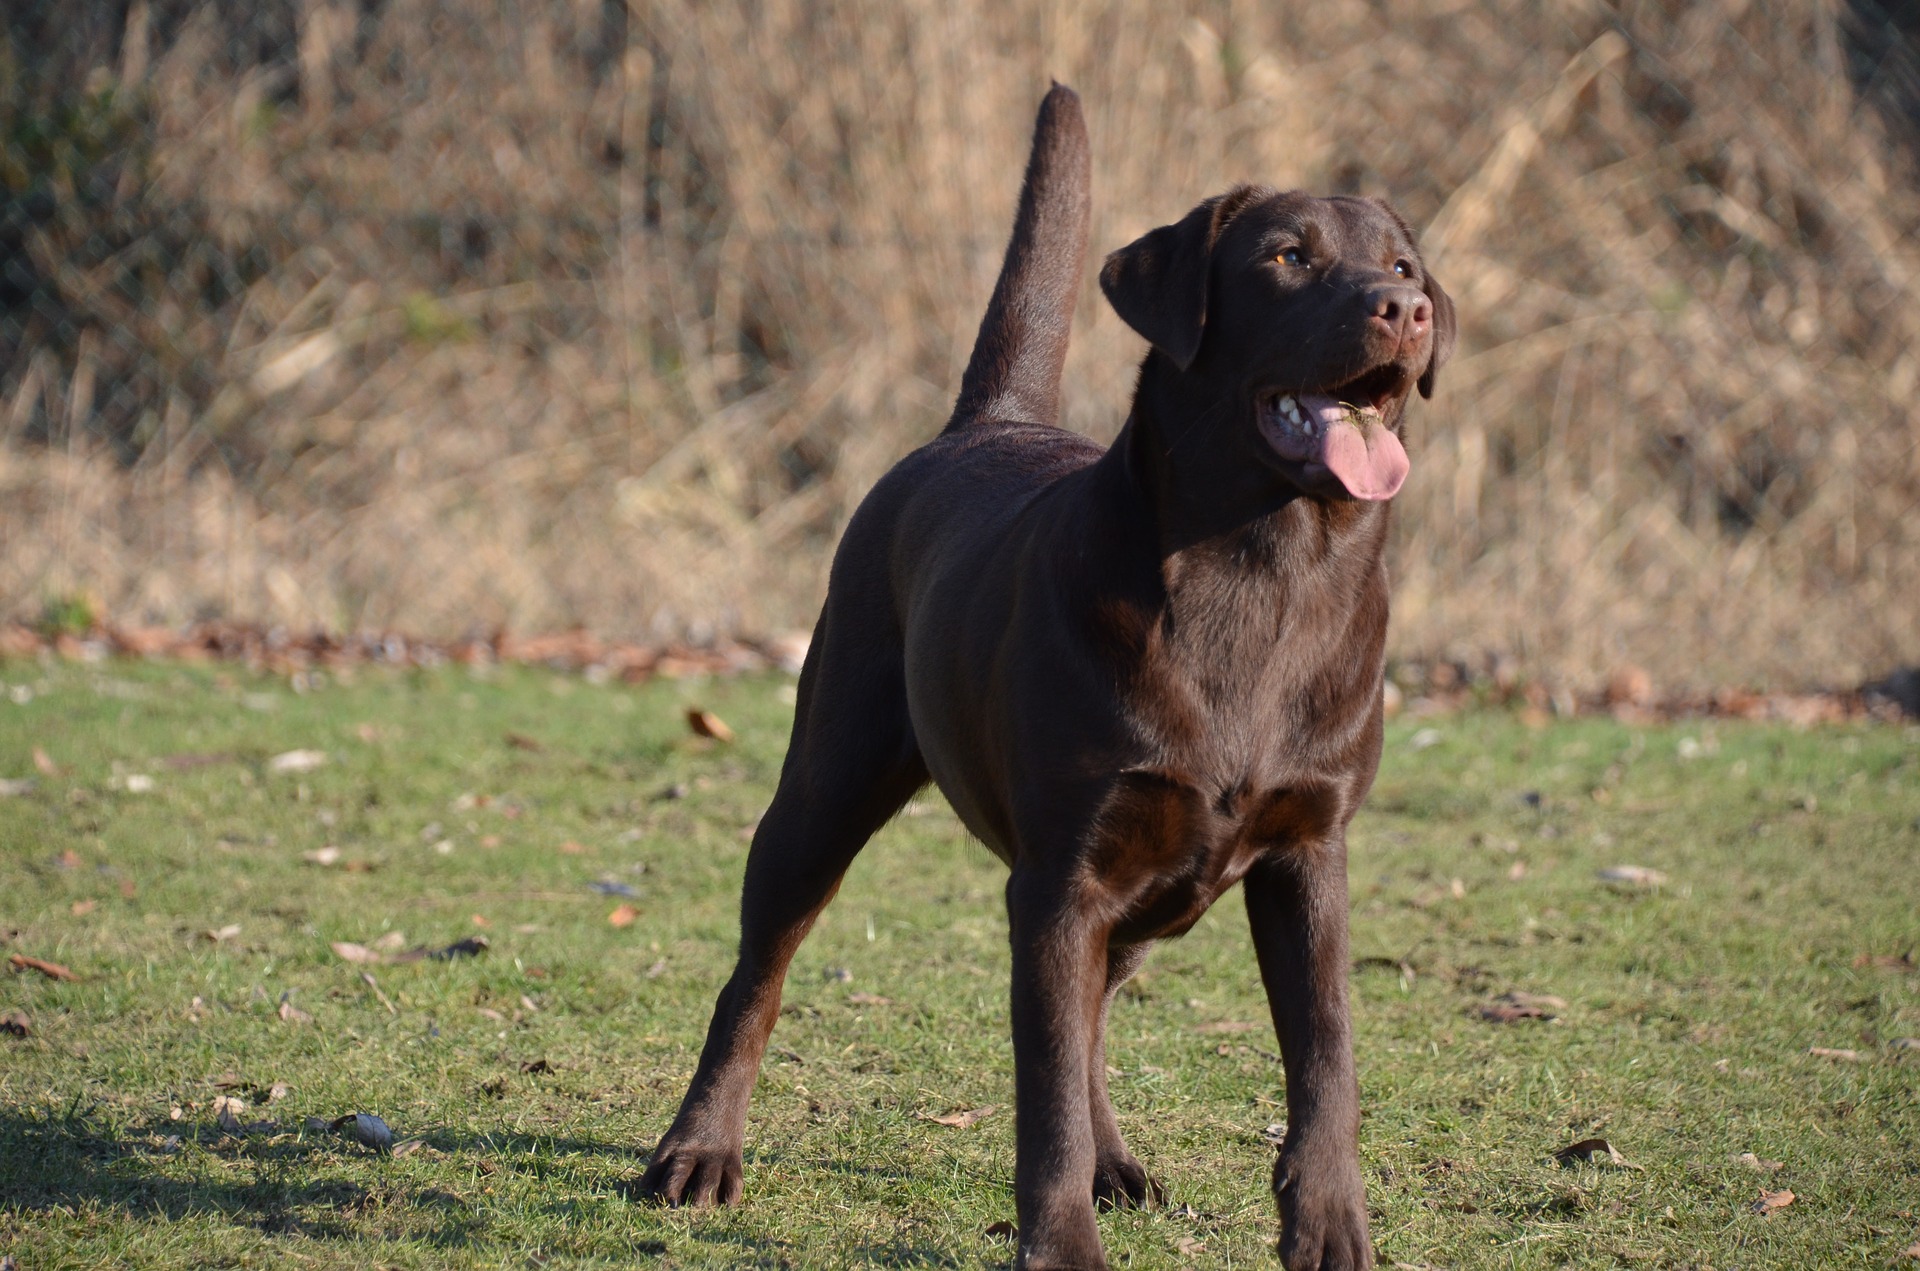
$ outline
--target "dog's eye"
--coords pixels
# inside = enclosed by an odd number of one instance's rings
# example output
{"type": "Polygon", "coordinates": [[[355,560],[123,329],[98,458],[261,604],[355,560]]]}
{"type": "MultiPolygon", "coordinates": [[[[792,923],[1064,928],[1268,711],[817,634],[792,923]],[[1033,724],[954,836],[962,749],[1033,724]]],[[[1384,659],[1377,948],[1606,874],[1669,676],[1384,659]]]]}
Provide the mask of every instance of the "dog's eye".
{"type": "Polygon", "coordinates": [[[1292,246],[1281,251],[1276,258],[1279,262],[1294,267],[1304,267],[1307,263],[1307,257],[1304,249],[1297,246],[1292,246]]]}
{"type": "Polygon", "coordinates": [[[1411,278],[1413,274],[1413,268],[1409,261],[1402,259],[1396,261],[1393,267],[1393,273],[1402,278],[1411,278]]]}

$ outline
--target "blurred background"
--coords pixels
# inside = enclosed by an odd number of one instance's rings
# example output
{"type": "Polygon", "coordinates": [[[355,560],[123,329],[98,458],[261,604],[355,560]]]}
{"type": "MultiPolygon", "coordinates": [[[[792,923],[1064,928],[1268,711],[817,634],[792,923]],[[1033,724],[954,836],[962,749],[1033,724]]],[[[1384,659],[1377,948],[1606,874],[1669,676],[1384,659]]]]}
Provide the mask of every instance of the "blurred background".
{"type": "MultiPolygon", "coordinates": [[[[1390,196],[1415,226],[1464,319],[1461,353],[1410,421],[1414,476],[1397,502],[1395,653],[1592,682],[1632,665],[1662,684],[1847,685],[1920,654],[1920,187],[1920,5],[1862,0],[1502,3],[1225,0],[1194,4],[920,0],[9,0],[0,19],[0,618],[33,623],[78,613],[140,626],[219,618],[337,631],[397,630],[437,637],[582,628],[622,638],[700,640],[810,626],[837,534],[868,485],[944,421],[1006,238],[1034,108],[1052,76],[1083,94],[1094,144],[1093,260],[1237,180],[1390,196]]],[[[1102,303],[1089,266],[1067,373],[1068,425],[1104,440],[1122,423],[1141,344],[1102,303]]]]}

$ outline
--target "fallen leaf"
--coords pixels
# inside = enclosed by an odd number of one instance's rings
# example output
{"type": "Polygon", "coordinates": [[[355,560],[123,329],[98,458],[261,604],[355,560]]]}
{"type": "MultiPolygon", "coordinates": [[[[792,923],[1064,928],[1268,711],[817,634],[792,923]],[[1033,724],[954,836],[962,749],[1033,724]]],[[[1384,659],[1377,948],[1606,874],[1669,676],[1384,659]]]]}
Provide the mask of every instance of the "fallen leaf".
{"type": "Polygon", "coordinates": [[[151,775],[141,774],[128,774],[124,780],[124,788],[128,793],[137,794],[151,793],[156,787],[155,779],[151,775]]]}
{"type": "Polygon", "coordinates": [[[920,1118],[940,1125],[955,1128],[969,1128],[998,1110],[997,1105],[988,1105],[983,1107],[941,1115],[921,1113],[920,1118]]]}
{"type": "Polygon", "coordinates": [[[354,942],[336,941],[329,944],[337,956],[351,963],[364,965],[382,963],[385,959],[381,953],[354,942]]]}
{"type": "Polygon", "coordinates": [[[483,1083],[480,1087],[481,1093],[493,1098],[503,1098],[508,1088],[507,1079],[503,1076],[496,1076],[483,1083]]]}
{"type": "Polygon", "coordinates": [[[505,742],[513,748],[533,753],[542,753],[545,748],[541,742],[529,736],[515,732],[509,732],[504,735],[505,742]]]}
{"type": "Polygon", "coordinates": [[[1773,1173],[1784,1167],[1784,1162],[1759,1158],[1754,1152],[1744,1152],[1734,1158],[1736,1162],[1762,1173],[1773,1173]]]}
{"type": "Polygon", "coordinates": [[[62,769],[49,755],[47,751],[40,746],[36,745],[31,749],[31,757],[33,765],[40,774],[49,778],[56,778],[62,775],[62,769]]]}
{"type": "Polygon", "coordinates": [[[1511,881],[1520,881],[1526,877],[1528,868],[1525,862],[1520,860],[1516,860],[1509,866],[1506,877],[1511,881]]]}
{"type": "Polygon", "coordinates": [[[988,1239],[1010,1241],[1017,1240],[1018,1230],[1015,1224],[1009,1221],[1002,1220],[991,1224],[984,1229],[984,1234],[988,1239]]]}
{"type": "Polygon", "coordinates": [[[91,899],[74,901],[69,910],[73,916],[80,917],[91,913],[97,906],[97,900],[91,899]]]}
{"type": "Polygon", "coordinates": [[[1903,1251],[1903,1256],[1909,1259],[1920,1259],[1920,1242],[1916,1242],[1903,1251]]]}
{"type": "Polygon", "coordinates": [[[1852,964],[1856,968],[1869,968],[1910,972],[1917,968],[1913,952],[1909,951],[1897,955],[1889,954],[1872,955],[1865,953],[1856,956],[1852,964]]]}
{"type": "Polygon", "coordinates": [[[353,1140],[377,1151],[389,1150],[394,1142],[391,1130],[381,1118],[373,1114],[355,1113],[338,1117],[326,1124],[331,1130],[342,1133],[353,1140]]]}
{"type": "Polygon", "coordinates": [[[372,946],[375,950],[388,951],[394,951],[403,948],[406,942],[403,931],[389,931],[374,940],[372,946]]]}
{"type": "Polygon", "coordinates": [[[363,722],[357,725],[355,729],[356,736],[365,744],[373,744],[381,738],[382,732],[378,727],[370,723],[363,722]]]}
{"type": "Polygon", "coordinates": [[[561,854],[572,855],[583,855],[589,853],[589,848],[575,840],[568,840],[561,843],[557,849],[561,854]]]}
{"type": "Polygon", "coordinates": [[[282,994],[277,1010],[278,1017],[282,1022],[296,1024],[310,1024],[313,1018],[311,1014],[291,1005],[290,991],[282,994]]]}
{"type": "Polygon", "coordinates": [[[1795,1193],[1790,1190],[1768,1191],[1763,1189],[1756,1200],[1750,1206],[1750,1211],[1764,1216],[1793,1204],[1796,1198],[1795,1193]]]}
{"type": "Polygon", "coordinates": [[[267,1095],[267,1102],[276,1102],[286,1097],[291,1091],[292,1087],[284,1082],[275,1081],[269,1088],[267,1095]]]}
{"type": "Polygon", "coordinates": [[[1667,875],[1660,870],[1634,865],[1622,865],[1603,868],[1596,873],[1601,881],[1635,887],[1654,887],[1667,882],[1667,875]]]}
{"type": "Polygon", "coordinates": [[[476,1012],[484,1017],[495,1022],[508,1022],[505,1014],[492,1008],[484,1007],[479,1007],[476,1012]]]}
{"type": "Polygon", "coordinates": [[[687,708],[686,719],[689,729],[697,735],[725,743],[733,742],[735,735],[729,726],[716,715],[709,711],[698,708],[687,708]]]}
{"type": "Polygon", "coordinates": [[[1851,1049],[1820,1047],[1810,1047],[1807,1053],[1812,1056],[1848,1062],[1859,1062],[1863,1057],[1859,1051],[1851,1049]]]}
{"type": "Polygon", "coordinates": [[[455,942],[427,955],[434,960],[451,960],[462,957],[478,956],[490,949],[490,941],[484,936],[476,935],[455,942]]]}
{"type": "Polygon", "coordinates": [[[394,1144],[390,1154],[397,1159],[413,1154],[425,1146],[425,1139],[413,1138],[394,1144]]]}
{"type": "Polygon", "coordinates": [[[275,755],[268,762],[268,767],[271,771],[281,773],[304,773],[312,771],[326,764],[328,760],[327,753],[319,750],[305,749],[298,749],[275,755]]]}
{"type": "Polygon", "coordinates": [[[1439,730],[1429,727],[1418,730],[1408,738],[1407,745],[1415,751],[1423,750],[1439,744],[1443,740],[1443,736],[1439,730]]]}
{"type": "Polygon", "coordinates": [[[1638,1171],[1641,1167],[1630,1163],[1610,1142],[1603,1138],[1590,1138],[1575,1142],[1554,1152],[1555,1159],[1564,1165],[1578,1161],[1593,1162],[1597,1159],[1617,1167],[1638,1171]]]}
{"type": "Polygon", "coordinates": [[[645,971],[645,977],[649,979],[656,979],[668,969],[668,962],[664,958],[656,961],[645,971]]]}
{"type": "Polygon", "coordinates": [[[1180,1237],[1176,1244],[1176,1251],[1182,1255],[1191,1256],[1204,1250],[1207,1242],[1204,1238],[1189,1235],[1180,1237]]]}
{"type": "Polygon", "coordinates": [[[1920,1050],[1920,1038],[1910,1037],[1893,1038],[1888,1044],[1894,1049],[1904,1051],[1920,1050]]]}
{"type": "Polygon", "coordinates": [[[608,923],[617,928],[623,928],[633,923],[639,915],[639,911],[632,905],[623,903],[610,912],[607,919],[608,923]]]}
{"type": "Polygon", "coordinates": [[[522,1062],[519,1070],[524,1074],[537,1074],[552,1073],[554,1069],[550,1062],[544,1058],[522,1062]]]}
{"type": "Polygon", "coordinates": [[[856,992],[849,995],[847,999],[849,1004],[859,1006],[887,1006],[892,1004],[892,999],[886,996],[864,992],[856,992]]]}
{"type": "Polygon", "coordinates": [[[9,955],[9,964],[15,972],[31,969],[56,980],[75,981],[81,978],[64,965],[22,954],[16,953],[9,955]]]}
{"type": "Polygon", "coordinates": [[[31,1035],[32,1029],[30,1018],[24,1011],[10,1010],[0,1015],[0,1032],[16,1038],[24,1038],[31,1035]]]}
{"type": "Polygon", "coordinates": [[[321,848],[303,853],[301,858],[308,863],[325,867],[330,867],[338,863],[343,856],[340,847],[330,845],[321,848]]]}
{"type": "Polygon", "coordinates": [[[1261,1132],[1261,1138],[1272,1146],[1278,1147],[1283,1145],[1288,1131],[1288,1124],[1284,1122],[1277,1122],[1268,1124],[1261,1132]]]}
{"type": "Polygon", "coordinates": [[[238,935],[242,929],[239,924],[228,924],[216,929],[203,930],[198,937],[209,942],[218,943],[228,940],[238,935]]]}
{"type": "Polygon", "coordinates": [[[1514,991],[1502,995],[1480,1007],[1478,1013],[1484,1019],[1498,1023],[1508,1023],[1531,1019],[1550,1020],[1555,1019],[1554,1010],[1565,1009],[1567,1004],[1564,999],[1550,995],[1538,995],[1514,991]]]}
{"type": "Polygon", "coordinates": [[[8,778],[0,780],[0,798],[25,796],[35,788],[35,781],[30,778],[8,778]]]}
{"type": "Polygon", "coordinates": [[[1224,1034],[1241,1034],[1256,1031],[1257,1024],[1240,1021],[1216,1021],[1196,1026],[1192,1031],[1196,1033],[1209,1035],[1224,1034]]]}
{"type": "Polygon", "coordinates": [[[222,1095],[216,1097],[213,1104],[213,1111],[219,1128],[231,1134],[239,1134],[244,1132],[244,1124],[241,1118],[251,1110],[244,1099],[236,1096],[222,1095]]]}
{"type": "Polygon", "coordinates": [[[57,866],[64,870],[78,869],[84,861],[77,851],[70,847],[63,850],[56,859],[57,866]]]}

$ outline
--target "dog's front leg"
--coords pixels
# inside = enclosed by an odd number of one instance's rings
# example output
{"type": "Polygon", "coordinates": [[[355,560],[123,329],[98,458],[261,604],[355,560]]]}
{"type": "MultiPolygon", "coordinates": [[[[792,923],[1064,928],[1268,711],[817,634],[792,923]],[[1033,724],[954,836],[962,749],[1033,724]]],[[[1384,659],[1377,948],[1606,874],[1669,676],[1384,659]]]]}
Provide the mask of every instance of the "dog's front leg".
{"type": "Polygon", "coordinates": [[[1374,1266],[1363,1185],[1358,1164],[1358,1093],[1353,1064],[1348,1001],[1348,909],[1344,837],[1336,831],[1323,840],[1281,846],[1248,873],[1244,885],[1253,938],[1284,1060],[1288,1129],[1272,1179],[1282,1221],[1281,1260],[1288,1271],[1356,1271],[1374,1266]]]}
{"type": "Polygon", "coordinates": [[[1019,1271],[1103,1271],[1107,1266],[1098,1235],[1093,1198],[1096,1153],[1090,1109],[1089,1065],[1104,1000],[1107,971],[1107,933],[1073,883],[1017,868],[1007,888],[1012,948],[1012,1027],[1015,1057],[1016,1131],[1016,1199],[1019,1233],[1019,1271]]]}

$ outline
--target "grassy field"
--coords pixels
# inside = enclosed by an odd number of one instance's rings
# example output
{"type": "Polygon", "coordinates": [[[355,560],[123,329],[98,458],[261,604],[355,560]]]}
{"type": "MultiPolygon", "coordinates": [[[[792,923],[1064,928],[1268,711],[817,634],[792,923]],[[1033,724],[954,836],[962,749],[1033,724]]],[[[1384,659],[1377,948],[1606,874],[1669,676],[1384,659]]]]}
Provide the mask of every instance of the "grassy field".
{"type": "MultiPolygon", "coordinates": [[[[15,663],[0,665],[0,951],[63,963],[79,978],[0,974],[0,1011],[27,1035],[0,1034],[0,1249],[25,1271],[84,1266],[1007,1266],[1012,1247],[986,1229],[1014,1217],[1002,871],[930,794],[875,840],[798,959],[749,1125],[746,1206],[722,1213],[659,1212],[625,1197],[680,1096],[732,949],[737,877],[785,744],[792,681],[775,677],[623,687],[529,671],[363,672],[302,687],[230,669],[15,663]],[[407,1150],[380,1154],[308,1121],[359,1112],[381,1116],[407,1150]],[[732,745],[692,737],[685,708],[711,708],[739,733],[732,745]],[[395,950],[443,948],[481,935],[478,956],[397,962],[395,950]],[[385,964],[354,964],[329,946],[386,938],[385,964]],[[321,751],[318,767],[281,771],[276,755],[321,751]],[[995,1107],[966,1128],[929,1118],[995,1107]]],[[[1920,1238],[1920,1048],[1920,975],[1898,957],[1920,944],[1920,731],[1569,721],[1538,730],[1489,712],[1393,724],[1379,786],[1353,832],[1354,978],[1364,1166],[1383,1260],[1417,1266],[1887,1267],[1920,1238]],[[1487,1020],[1480,1008],[1511,990],[1560,998],[1549,1019],[1487,1020]],[[1628,1163],[1556,1163],[1555,1150],[1589,1137],[1606,1138],[1628,1163]],[[1607,884],[1596,871],[1628,864],[1662,872],[1659,885],[1607,884]],[[1770,1215],[1752,1210],[1763,1190],[1795,1197],[1770,1215]]],[[[1281,1076],[1238,904],[1231,901],[1151,961],[1112,1019],[1113,1094],[1132,1146],[1168,1186],[1171,1208],[1101,1219],[1117,1267],[1272,1266],[1267,1127],[1281,1118],[1281,1076]]]]}

